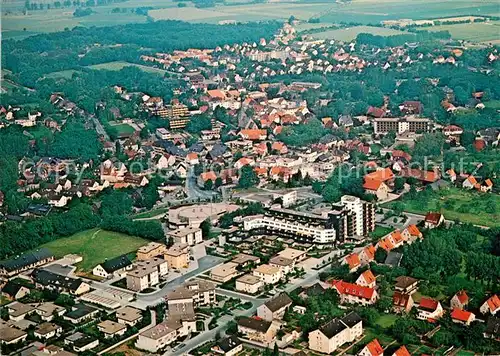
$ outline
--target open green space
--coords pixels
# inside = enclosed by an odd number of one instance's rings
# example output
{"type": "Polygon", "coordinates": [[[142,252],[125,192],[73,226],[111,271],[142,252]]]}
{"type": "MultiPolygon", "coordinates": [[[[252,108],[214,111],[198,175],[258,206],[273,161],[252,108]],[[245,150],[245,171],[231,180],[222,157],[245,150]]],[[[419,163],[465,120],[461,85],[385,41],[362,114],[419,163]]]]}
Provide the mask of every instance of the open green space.
{"type": "Polygon", "coordinates": [[[76,265],[78,268],[86,272],[91,271],[92,268],[106,260],[125,254],[134,252],[140,247],[148,243],[148,241],[141,238],[120,233],[107,231],[99,229],[92,229],[83,231],[66,238],[57,239],[41,246],[48,248],[57,258],[62,257],[67,254],[77,254],[83,257],[83,261],[76,265]]]}
{"type": "Polygon", "coordinates": [[[470,23],[456,24],[452,24],[435,26],[423,28],[423,30],[434,31],[449,31],[452,37],[452,38],[474,42],[483,42],[498,41],[500,32],[500,21],[491,21],[487,22],[470,23]]]}
{"type": "Polygon", "coordinates": [[[134,133],[135,131],[135,129],[131,126],[127,124],[119,124],[117,125],[113,125],[112,128],[116,130],[116,131],[119,136],[124,135],[130,135],[134,133]]]}
{"type": "Polygon", "coordinates": [[[311,34],[312,37],[318,39],[333,39],[341,41],[350,41],[355,39],[358,34],[363,33],[369,33],[374,35],[385,36],[397,35],[402,34],[406,34],[407,32],[397,30],[389,28],[369,26],[354,26],[349,28],[330,30],[328,30],[311,34]]]}
{"type": "Polygon", "coordinates": [[[122,61],[114,61],[112,62],[108,62],[89,66],[88,68],[99,70],[104,70],[119,71],[125,67],[132,66],[139,68],[145,72],[158,74],[163,75],[167,72],[161,69],[128,62],[122,61]]]}
{"type": "Polygon", "coordinates": [[[148,211],[139,213],[133,216],[134,219],[140,219],[156,217],[160,218],[161,217],[167,212],[168,212],[169,207],[164,207],[162,208],[155,209],[148,211]]]}
{"type": "Polygon", "coordinates": [[[380,238],[392,232],[394,230],[390,228],[382,226],[376,226],[374,231],[370,233],[370,236],[374,238],[380,238]]]}
{"type": "Polygon", "coordinates": [[[500,195],[489,193],[481,193],[474,190],[469,190],[458,188],[450,188],[435,192],[429,192],[427,191],[418,193],[416,198],[412,199],[407,196],[400,200],[391,202],[383,205],[385,207],[392,208],[397,204],[402,204],[403,210],[407,212],[425,215],[428,211],[439,211],[444,215],[447,220],[457,220],[464,223],[469,223],[484,226],[495,227],[500,226],[500,212],[497,207],[500,207],[500,195]]]}
{"type": "Polygon", "coordinates": [[[377,319],[375,323],[380,326],[384,328],[387,328],[392,326],[398,318],[398,316],[394,314],[381,314],[379,318],[377,319]]]}

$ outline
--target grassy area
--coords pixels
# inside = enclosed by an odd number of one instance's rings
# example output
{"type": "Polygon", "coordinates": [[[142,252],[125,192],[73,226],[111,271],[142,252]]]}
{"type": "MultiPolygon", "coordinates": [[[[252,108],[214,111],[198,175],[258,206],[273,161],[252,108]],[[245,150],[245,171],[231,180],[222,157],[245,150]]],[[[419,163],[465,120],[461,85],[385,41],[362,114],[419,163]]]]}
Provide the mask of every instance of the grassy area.
{"type": "Polygon", "coordinates": [[[486,108],[488,108],[500,110],[500,100],[492,100],[484,102],[486,108]]]}
{"type": "Polygon", "coordinates": [[[162,208],[154,209],[152,210],[140,213],[137,214],[132,217],[135,219],[145,218],[158,217],[162,216],[167,212],[168,212],[169,207],[164,207],[162,208]]]}
{"type": "Polygon", "coordinates": [[[117,130],[117,134],[120,135],[130,135],[134,133],[135,131],[135,129],[131,126],[127,124],[120,124],[116,125],[113,125],[112,127],[117,130]]]}
{"type": "Polygon", "coordinates": [[[398,318],[398,316],[394,314],[381,314],[379,318],[377,319],[376,324],[384,328],[387,328],[392,326],[398,318]]]}
{"type": "Polygon", "coordinates": [[[485,193],[457,188],[450,188],[433,193],[423,192],[419,193],[415,199],[405,198],[385,204],[383,206],[391,208],[398,204],[402,203],[404,207],[403,210],[408,212],[425,215],[428,211],[440,211],[449,220],[457,220],[464,223],[468,223],[485,226],[494,227],[500,226],[500,212],[492,213],[488,213],[491,204],[499,208],[500,204],[500,196],[496,194],[485,193]]]}
{"type": "Polygon", "coordinates": [[[350,41],[355,39],[359,33],[369,33],[374,35],[387,36],[402,34],[406,34],[407,32],[397,30],[388,28],[381,27],[367,26],[355,26],[348,28],[331,30],[327,30],[322,32],[311,34],[312,37],[318,39],[333,39],[343,41],[350,41]]]}
{"type": "Polygon", "coordinates": [[[130,63],[122,61],[113,61],[115,62],[110,62],[93,65],[89,66],[89,68],[99,70],[105,70],[118,71],[125,67],[130,66],[134,66],[146,72],[152,73],[159,74],[163,76],[167,71],[161,69],[137,64],[133,63],[130,63]]]}
{"type": "Polygon", "coordinates": [[[91,269],[106,259],[114,258],[120,255],[130,253],[135,251],[141,246],[149,242],[141,238],[120,233],[107,231],[98,229],[92,229],[77,233],[69,237],[56,240],[41,246],[47,248],[54,253],[56,257],[61,257],[67,254],[77,254],[83,257],[83,261],[76,266],[83,271],[91,271],[91,269]]]}
{"type": "Polygon", "coordinates": [[[376,226],[374,231],[370,233],[370,236],[373,238],[380,238],[390,233],[395,230],[388,227],[378,226],[376,226]]]}
{"type": "Polygon", "coordinates": [[[475,42],[485,42],[496,41],[499,39],[500,27],[500,21],[492,21],[488,22],[470,23],[441,25],[424,28],[424,30],[433,31],[449,31],[453,38],[475,42]]]}

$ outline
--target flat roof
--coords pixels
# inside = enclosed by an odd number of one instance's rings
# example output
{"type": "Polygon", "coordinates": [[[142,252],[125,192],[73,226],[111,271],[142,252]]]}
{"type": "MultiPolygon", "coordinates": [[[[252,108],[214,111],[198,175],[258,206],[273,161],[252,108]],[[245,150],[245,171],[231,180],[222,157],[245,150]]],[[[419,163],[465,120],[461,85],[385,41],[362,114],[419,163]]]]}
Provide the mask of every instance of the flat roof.
{"type": "Polygon", "coordinates": [[[242,276],[236,279],[238,280],[235,281],[251,285],[253,285],[261,282],[261,280],[257,277],[253,275],[249,274],[246,274],[242,276]]]}
{"type": "Polygon", "coordinates": [[[126,307],[121,308],[116,311],[116,315],[118,319],[122,319],[126,321],[134,321],[139,319],[142,318],[142,314],[140,310],[129,306],[124,306],[126,307]]]}
{"type": "Polygon", "coordinates": [[[168,232],[168,235],[176,237],[183,237],[196,232],[201,231],[201,229],[200,228],[190,227],[185,227],[187,228],[182,228],[168,232]]]}

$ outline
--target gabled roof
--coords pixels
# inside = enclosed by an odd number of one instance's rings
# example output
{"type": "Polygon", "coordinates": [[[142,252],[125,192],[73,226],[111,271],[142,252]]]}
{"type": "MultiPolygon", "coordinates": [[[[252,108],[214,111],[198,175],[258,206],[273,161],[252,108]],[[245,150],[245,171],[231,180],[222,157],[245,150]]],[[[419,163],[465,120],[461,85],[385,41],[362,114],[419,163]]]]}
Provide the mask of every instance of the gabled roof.
{"type": "Polygon", "coordinates": [[[411,355],[408,351],[404,345],[399,348],[399,349],[394,352],[394,356],[411,356],[411,355]]]}
{"type": "Polygon", "coordinates": [[[421,300],[418,308],[421,309],[429,311],[435,311],[437,308],[439,304],[440,303],[436,300],[429,298],[423,297],[421,300]]]}
{"type": "Polygon", "coordinates": [[[342,281],[333,281],[333,287],[336,288],[339,294],[346,294],[366,299],[371,299],[376,291],[373,288],[360,286],[358,285],[342,281]]]}
{"type": "Polygon", "coordinates": [[[0,262],[0,268],[3,268],[8,271],[14,271],[50,258],[54,256],[47,248],[42,248],[38,250],[31,252],[27,252],[13,258],[6,260],[0,262]]]}
{"type": "Polygon", "coordinates": [[[345,260],[351,270],[352,269],[357,267],[360,265],[360,261],[359,256],[357,253],[353,253],[345,257],[345,260]]]}
{"type": "Polygon", "coordinates": [[[376,248],[371,244],[367,246],[363,249],[363,250],[366,255],[367,256],[369,260],[373,260],[375,256],[376,248]]]}
{"type": "Polygon", "coordinates": [[[409,287],[415,283],[419,280],[412,277],[406,276],[400,276],[396,278],[396,282],[395,286],[396,288],[405,289],[409,287]]]}
{"type": "Polygon", "coordinates": [[[218,342],[216,347],[220,348],[219,349],[225,353],[227,353],[234,349],[238,346],[242,344],[240,340],[234,334],[223,339],[218,342]]]}
{"type": "Polygon", "coordinates": [[[370,284],[376,281],[376,278],[371,271],[372,270],[367,270],[361,274],[360,277],[362,276],[367,283],[370,284]]]}
{"type": "Polygon", "coordinates": [[[2,289],[2,293],[4,293],[10,296],[11,297],[15,297],[15,296],[23,286],[22,285],[12,281],[13,280],[9,280],[4,286],[2,289]]]}
{"type": "Polygon", "coordinates": [[[425,217],[425,222],[431,223],[435,225],[438,224],[442,216],[442,214],[435,212],[428,212],[425,217]]]}
{"type": "Polygon", "coordinates": [[[364,181],[363,188],[365,189],[374,191],[378,190],[383,183],[382,181],[374,179],[369,179],[364,181]]]}
{"type": "Polygon", "coordinates": [[[271,299],[265,303],[266,307],[272,312],[278,311],[279,310],[292,304],[292,299],[285,293],[280,293],[278,296],[271,299]]]}
{"type": "Polygon", "coordinates": [[[474,313],[456,308],[454,308],[450,315],[452,319],[458,320],[460,321],[467,322],[473,314],[474,313]]]}
{"type": "Polygon", "coordinates": [[[393,295],[393,305],[397,307],[402,307],[406,308],[412,298],[410,294],[402,293],[398,291],[395,291],[393,295]]]}
{"type": "Polygon", "coordinates": [[[394,174],[390,168],[386,168],[384,169],[378,170],[374,172],[368,174],[364,177],[366,181],[369,180],[376,180],[384,182],[393,178],[394,178],[394,174]]]}
{"type": "Polygon", "coordinates": [[[112,273],[119,270],[124,268],[132,264],[130,260],[127,255],[122,255],[115,258],[108,260],[101,264],[101,267],[108,273],[112,273]]]}
{"type": "Polygon", "coordinates": [[[261,332],[265,333],[269,329],[272,324],[271,322],[259,318],[245,317],[246,316],[239,318],[237,321],[238,325],[244,327],[261,332]]]}
{"type": "Polygon", "coordinates": [[[76,291],[80,286],[84,282],[79,279],[72,278],[54,273],[47,270],[39,269],[35,269],[31,274],[31,276],[34,280],[37,283],[45,286],[49,285],[70,290],[71,291],[76,291]]]}
{"type": "Polygon", "coordinates": [[[462,305],[463,304],[467,304],[469,300],[469,298],[466,292],[467,291],[462,290],[458,292],[455,295],[462,305]]]}
{"type": "Polygon", "coordinates": [[[493,312],[500,309],[500,298],[496,295],[491,296],[486,302],[491,312],[493,312]]]}
{"type": "Polygon", "coordinates": [[[383,349],[378,340],[379,339],[374,339],[365,346],[369,352],[371,356],[379,356],[383,355],[384,350],[383,349]]]}
{"type": "Polygon", "coordinates": [[[416,225],[412,224],[407,227],[407,229],[411,236],[421,236],[421,232],[420,231],[416,225]]]}

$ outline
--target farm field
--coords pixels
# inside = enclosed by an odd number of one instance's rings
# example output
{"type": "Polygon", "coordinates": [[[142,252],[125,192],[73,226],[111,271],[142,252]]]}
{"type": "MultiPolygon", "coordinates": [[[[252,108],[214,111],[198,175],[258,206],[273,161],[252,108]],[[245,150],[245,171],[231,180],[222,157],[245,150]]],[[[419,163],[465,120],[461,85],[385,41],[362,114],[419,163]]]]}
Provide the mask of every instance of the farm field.
{"type": "Polygon", "coordinates": [[[444,215],[447,220],[459,220],[464,223],[469,223],[483,226],[496,227],[500,226],[500,211],[497,211],[500,204],[500,196],[496,194],[484,193],[456,188],[450,188],[438,192],[428,193],[419,193],[415,199],[408,198],[391,202],[382,206],[389,208],[393,207],[397,204],[403,204],[403,210],[412,213],[425,215],[428,211],[439,211],[444,215]],[[494,205],[497,209],[496,213],[489,213],[485,210],[491,209],[490,205],[494,205]]]}
{"type": "Polygon", "coordinates": [[[112,232],[99,229],[92,229],[83,231],[66,238],[62,238],[42,245],[50,250],[58,258],[68,254],[77,254],[83,256],[83,261],[77,264],[77,268],[86,272],[91,271],[93,267],[107,259],[113,258],[123,254],[131,253],[135,251],[140,247],[148,243],[148,241],[141,238],[115,232],[112,232]]]}
{"type": "Polygon", "coordinates": [[[88,66],[88,68],[99,70],[105,70],[118,71],[128,66],[134,66],[146,72],[152,73],[159,74],[163,76],[167,71],[157,68],[155,68],[138,64],[121,61],[110,62],[104,63],[88,66]]]}
{"type": "Polygon", "coordinates": [[[426,30],[431,31],[449,31],[453,38],[456,39],[465,40],[473,42],[483,42],[498,41],[500,36],[500,21],[491,21],[487,22],[470,23],[458,24],[441,25],[423,28],[426,30]]]}
{"type": "Polygon", "coordinates": [[[332,30],[328,30],[321,32],[311,34],[312,37],[316,39],[333,39],[341,41],[350,41],[355,39],[358,34],[363,33],[368,33],[383,36],[387,36],[403,34],[408,33],[406,32],[388,28],[381,27],[365,26],[356,26],[348,28],[332,30]]]}

